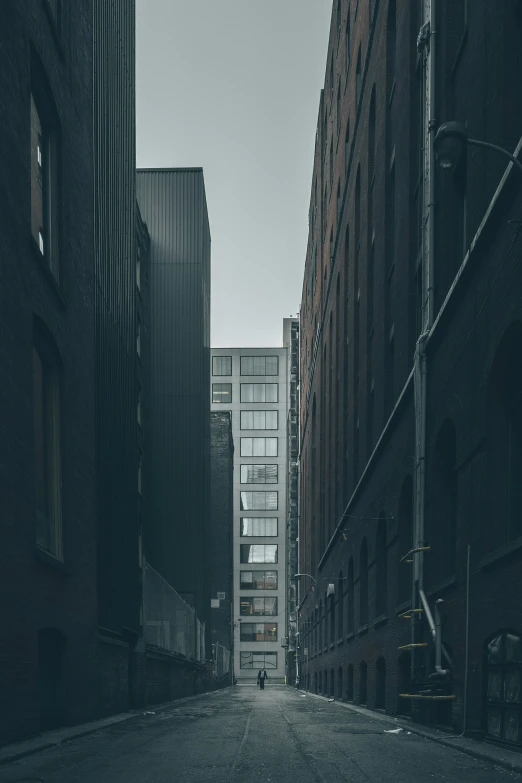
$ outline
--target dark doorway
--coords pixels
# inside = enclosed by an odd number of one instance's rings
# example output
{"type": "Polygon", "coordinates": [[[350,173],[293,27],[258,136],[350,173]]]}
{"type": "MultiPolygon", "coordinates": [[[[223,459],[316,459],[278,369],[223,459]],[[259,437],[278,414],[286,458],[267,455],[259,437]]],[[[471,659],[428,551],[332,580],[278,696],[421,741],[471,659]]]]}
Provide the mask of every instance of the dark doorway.
{"type": "Polygon", "coordinates": [[[377,661],[376,666],[376,684],[375,707],[379,709],[385,709],[386,685],[386,663],[384,658],[380,657],[377,661]]]}

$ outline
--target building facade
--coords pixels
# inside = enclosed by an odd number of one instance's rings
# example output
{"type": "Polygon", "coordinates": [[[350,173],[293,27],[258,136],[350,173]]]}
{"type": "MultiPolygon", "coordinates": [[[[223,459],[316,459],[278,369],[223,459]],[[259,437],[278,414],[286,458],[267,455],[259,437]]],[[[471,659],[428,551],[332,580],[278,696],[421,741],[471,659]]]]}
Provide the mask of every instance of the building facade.
{"type": "Polygon", "coordinates": [[[3,539],[0,573],[3,619],[0,635],[3,708],[0,718],[0,744],[63,725],[93,719],[98,713],[98,692],[92,685],[97,673],[97,625],[94,294],[93,268],[94,196],[93,165],[93,22],[91,5],[53,2],[3,2],[0,30],[0,263],[1,276],[0,317],[3,337],[0,349],[0,487],[3,539]]]}
{"type": "Polygon", "coordinates": [[[234,444],[233,521],[232,545],[233,551],[234,674],[239,681],[255,682],[259,669],[266,669],[270,681],[285,682],[286,648],[280,645],[286,638],[286,542],[287,494],[287,350],[283,348],[230,348],[211,350],[211,389],[212,411],[231,411],[234,444]]]}
{"type": "Polygon", "coordinates": [[[519,384],[520,297],[521,243],[519,218],[522,188],[518,172],[499,154],[469,146],[465,160],[452,172],[435,169],[433,138],[438,125],[454,119],[466,122],[471,138],[492,142],[517,155],[521,146],[522,104],[512,84],[520,79],[520,3],[473,2],[334,1],[324,89],[321,93],[312,179],[308,244],[301,307],[300,571],[312,574],[300,582],[300,631],[307,640],[301,659],[307,687],[359,703],[466,730],[514,745],[521,745],[520,648],[522,632],[515,598],[520,579],[519,481],[512,478],[520,463],[519,384]],[[430,619],[438,606],[441,627],[433,634],[430,619]],[[434,636],[442,641],[442,660],[437,662],[434,636]]]}
{"type": "Polygon", "coordinates": [[[230,666],[223,672],[222,650],[232,651],[233,633],[233,545],[232,541],[233,523],[233,507],[234,489],[233,485],[234,467],[234,446],[232,432],[232,412],[219,410],[211,412],[211,449],[210,480],[211,502],[210,523],[208,537],[208,550],[210,554],[208,562],[210,602],[209,643],[212,647],[217,676],[230,678],[231,670],[230,666]]]}
{"type": "Polygon", "coordinates": [[[150,445],[150,494],[147,506],[147,523],[144,533],[144,549],[148,561],[197,612],[200,620],[206,621],[210,608],[206,563],[210,502],[210,234],[202,169],[138,170],[137,177],[137,196],[140,209],[150,234],[150,340],[151,350],[150,445]]]}

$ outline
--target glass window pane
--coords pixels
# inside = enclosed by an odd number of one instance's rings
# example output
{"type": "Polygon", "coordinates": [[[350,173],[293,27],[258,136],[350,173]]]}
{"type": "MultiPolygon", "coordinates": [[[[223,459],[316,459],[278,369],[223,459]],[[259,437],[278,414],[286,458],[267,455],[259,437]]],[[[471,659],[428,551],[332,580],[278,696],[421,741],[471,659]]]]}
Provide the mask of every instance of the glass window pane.
{"type": "Polygon", "coordinates": [[[514,743],[519,743],[520,717],[520,712],[517,710],[510,710],[505,710],[504,719],[503,739],[507,742],[514,743]]]}
{"type": "Polygon", "coordinates": [[[265,475],[266,483],[277,483],[278,479],[278,465],[265,465],[265,475]]]}
{"type": "Polygon", "coordinates": [[[253,661],[253,652],[248,652],[240,651],[240,669],[250,669],[254,668],[253,661]]]}
{"type": "Polygon", "coordinates": [[[278,429],[278,411],[266,411],[266,429],[278,429]]]}
{"type": "Polygon", "coordinates": [[[253,613],[252,599],[250,598],[240,597],[240,614],[244,616],[245,615],[252,615],[253,613]]]}
{"type": "Polygon", "coordinates": [[[265,520],[266,526],[264,536],[277,536],[277,518],[268,518],[265,520]]]}
{"type": "Polygon", "coordinates": [[[213,383],[212,386],[212,403],[230,403],[232,400],[232,384],[220,383],[213,383]]]}
{"type": "Polygon", "coordinates": [[[271,383],[266,385],[266,402],[278,402],[278,385],[271,383]]]}
{"type": "Polygon", "coordinates": [[[264,598],[253,598],[255,599],[250,599],[253,603],[253,611],[254,615],[264,615],[264,598]]]}
{"type": "Polygon", "coordinates": [[[240,397],[242,402],[254,402],[254,384],[241,384],[241,393],[240,397]]]}
{"type": "Polygon", "coordinates": [[[253,536],[264,536],[265,532],[264,519],[262,518],[253,518],[253,536]]]}
{"type": "Polygon", "coordinates": [[[263,571],[253,571],[253,580],[252,589],[264,589],[265,580],[263,571]]]}
{"type": "Polygon", "coordinates": [[[264,609],[266,617],[271,615],[274,616],[277,614],[277,598],[264,598],[264,609]]]}
{"type": "Polygon", "coordinates": [[[253,411],[241,411],[241,429],[253,429],[253,411]]]}
{"type": "Polygon", "coordinates": [[[277,623],[264,623],[265,635],[265,640],[272,642],[277,641],[277,623]]]}
{"type": "Polygon", "coordinates": [[[501,675],[500,671],[490,671],[488,674],[488,681],[487,696],[489,701],[497,702],[501,700],[501,675]]]}
{"type": "Polygon", "coordinates": [[[265,456],[265,438],[253,438],[253,449],[252,456],[265,456]]]}
{"type": "Polygon", "coordinates": [[[241,456],[254,456],[253,451],[253,438],[241,438],[241,444],[240,448],[241,456]]]}
{"type": "Polygon", "coordinates": [[[241,571],[240,576],[240,583],[242,589],[249,589],[254,583],[253,576],[254,572],[250,571],[241,571]]]}
{"type": "Polygon", "coordinates": [[[504,697],[506,702],[513,703],[521,703],[521,670],[516,670],[514,671],[508,671],[505,673],[504,684],[504,689],[505,693],[504,697]]]}
{"type": "Polygon", "coordinates": [[[265,559],[261,562],[272,563],[278,563],[278,545],[264,545],[264,554],[265,559]]]}
{"type": "Polygon", "coordinates": [[[277,456],[277,452],[278,438],[266,438],[266,452],[265,456],[271,456],[269,457],[277,456]]]}
{"type": "Polygon", "coordinates": [[[265,411],[252,411],[253,417],[253,429],[265,429],[265,411]]]}
{"type": "Polygon", "coordinates": [[[506,633],[505,642],[506,661],[512,663],[522,663],[522,639],[518,636],[510,633],[506,633]]]}
{"type": "Polygon", "coordinates": [[[501,731],[501,715],[499,710],[488,709],[487,722],[488,725],[487,732],[490,736],[496,737],[500,737],[501,731]]]}
{"type": "Polygon", "coordinates": [[[261,356],[253,357],[253,375],[265,375],[265,357],[261,356]]]}
{"type": "Polygon", "coordinates": [[[270,357],[266,357],[266,366],[265,375],[278,375],[279,372],[278,367],[278,356],[272,356],[270,357]]]}
{"type": "Polygon", "coordinates": [[[265,571],[265,578],[264,582],[265,586],[265,589],[277,589],[278,582],[278,578],[277,571],[265,571]]]}
{"type": "Polygon", "coordinates": [[[277,653],[265,653],[264,658],[264,669],[273,669],[277,668],[277,653]]]}
{"type": "Polygon", "coordinates": [[[253,357],[241,357],[240,363],[241,367],[240,371],[242,375],[253,375],[253,357]]]}
{"type": "Polygon", "coordinates": [[[265,492],[265,508],[268,510],[277,510],[278,506],[278,492],[265,492]]]}
{"type": "Polygon", "coordinates": [[[241,518],[241,536],[252,536],[253,534],[252,525],[253,521],[252,518],[241,518]]]}
{"type": "Polygon", "coordinates": [[[261,384],[257,383],[258,384],[253,384],[253,402],[265,402],[265,384],[261,384]]]}
{"type": "Polygon", "coordinates": [[[502,659],[501,648],[502,650],[502,636],[500,635],[490,641],[488,645],[488,663],[493,664],[497,663],[501,663],[502,659]]]}

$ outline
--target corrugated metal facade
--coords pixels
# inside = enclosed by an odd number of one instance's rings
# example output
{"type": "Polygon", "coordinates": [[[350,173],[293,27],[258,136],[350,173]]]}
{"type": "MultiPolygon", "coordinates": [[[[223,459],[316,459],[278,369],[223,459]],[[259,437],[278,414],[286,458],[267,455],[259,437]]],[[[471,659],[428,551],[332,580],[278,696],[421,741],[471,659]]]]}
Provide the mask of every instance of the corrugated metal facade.
{"type": "Polygon", "coordinates": [[[137,454],[136,437],[136,367],[135,154],[135,0],[94,0],[94,68],[95,90],[94,113],[95,179],[95,273],[97,456],[98,493],[98,547],[99,625],[120,633],[122,628],[139,631],[137,454]]]}
{"type": "Polygon", "coordinates": [[[201,619],[207,618],[209,603],[206,568],[206,533],[209,517],[210,391],[210,234],[202,169],[170,169],[166,170],[139,170],[137,176],[137,196],[142,215],[148,226],[151,242],[150,269],[151,389],[150,453],[151,463],[151,499],[144,539],[145,552],[148,560],[174,588],[195,606],[201,619]]]}

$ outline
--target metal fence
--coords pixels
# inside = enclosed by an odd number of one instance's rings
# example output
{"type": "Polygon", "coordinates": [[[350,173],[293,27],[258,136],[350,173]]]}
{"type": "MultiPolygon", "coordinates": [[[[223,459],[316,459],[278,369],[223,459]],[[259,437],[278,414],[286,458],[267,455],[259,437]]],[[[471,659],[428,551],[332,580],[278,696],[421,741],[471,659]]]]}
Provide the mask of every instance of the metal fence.
{"type": "Polygon", "coordinates": [[[212,645],[213,650],[214,672],[216,679],[220,679],[230,672],[230,660],[231,656],[229,650],[218,643],[212,645]]]}
{"type": "Polygon", "coordinates": [[[205,625],[198,620],[194,609],[182,599],[170,584],[144,560],[143,565],[143,616],[144,636],[147,643],[200,662],[205,663],[205,625]]]}

